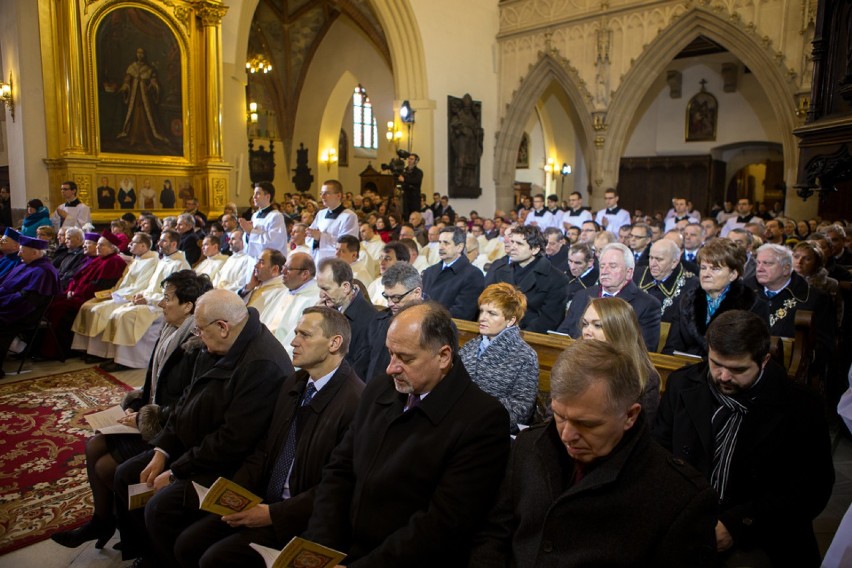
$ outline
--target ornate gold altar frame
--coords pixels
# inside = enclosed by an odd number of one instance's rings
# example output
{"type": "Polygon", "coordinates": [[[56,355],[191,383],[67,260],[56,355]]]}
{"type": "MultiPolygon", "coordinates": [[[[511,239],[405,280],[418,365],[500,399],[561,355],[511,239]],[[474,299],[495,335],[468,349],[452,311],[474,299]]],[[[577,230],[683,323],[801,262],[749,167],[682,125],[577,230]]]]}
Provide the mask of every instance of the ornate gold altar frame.
{"type": "MultiPolygon", "coordinates": [[[[131,211],[137,213],[143,208],[139,194],[144,180],[150,180],[159,194],[165,180],[169,180],[177,195],[180,185],[189,184],[204,210],[216,213],[222,210],[227,199],[230,166],[222,158],[222,107],[221,20],[228,8],[218,0],[39,0],[40,28],[50,33],[41,33],[48,141],[48,166],[52,204],[62,203],[58,187],[63,180],[72,179],[78,184],[78,197],[92,208],[93,221],[106,224],[129,209],[100,209],[97,197],[102,178],[108,178],[118,193],[118,182],[127,178],[136,181],[137,204],[131,211]],[[97,31],[110,14],[125,8],[135,8],[153,14],[166,25],[176,39],[180,53],[182,147],[179,156],[161,156],[102,151],[99,115],[98,62],[96,48],[97,31]]],[[[157,199],[153,211],[160,215],[174,214],[182,210],[183,201],[178,197],[174,208],[163,209],[157,199]]]]}

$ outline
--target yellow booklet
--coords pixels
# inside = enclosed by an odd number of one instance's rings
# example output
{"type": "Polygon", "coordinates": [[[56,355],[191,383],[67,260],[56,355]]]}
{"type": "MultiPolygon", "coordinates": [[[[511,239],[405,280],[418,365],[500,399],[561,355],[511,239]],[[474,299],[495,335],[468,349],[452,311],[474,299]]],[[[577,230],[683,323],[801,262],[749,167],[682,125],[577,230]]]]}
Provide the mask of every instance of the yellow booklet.
{"type": "Polygon", "coordinates": [[[338,551],[295,536],[284,549],[280,551],[253,543],[248,545],[261,555],[267,568],[299,568],[303,567],[318,568],[331,568],[338,565],[346,555],[338,551]]]}
{"type": "Polygon", "coordinates": [[[145,483],[139,483],[128,486],[128,492],[129,510],[132,510],[144,507],[154,494],[154,489],[145,483]]]}
{"type": "Polygon", "coordinates": [[[262,502],[262,498],[255,495],[246,489],[233,482],[221,477],[219,477],[209,489],[193,482],[200,503],[199,509],[223,516],[247,510],[262,502]]]}

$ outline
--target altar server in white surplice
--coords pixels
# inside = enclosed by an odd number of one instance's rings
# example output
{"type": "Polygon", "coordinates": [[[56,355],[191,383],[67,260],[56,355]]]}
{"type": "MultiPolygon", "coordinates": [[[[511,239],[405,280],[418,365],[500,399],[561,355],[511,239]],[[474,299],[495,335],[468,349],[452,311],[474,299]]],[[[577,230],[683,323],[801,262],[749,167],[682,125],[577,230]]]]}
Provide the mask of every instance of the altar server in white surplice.
{"type": "Polygon", "coordinates": [[[336,247],[339,237],[346,234],[359,238],[359,229],[358,218],[354,212],[344,207],[342,203],[343,195],[342,184],[336,180],[328,180],[323,183],[320,195],[325,208],[318,212],[308,231],[308,235],[312,240],[311,245],[313,250],[314,262],[317,263],[326,258],[334,258],[336,254],[336,247]]]}

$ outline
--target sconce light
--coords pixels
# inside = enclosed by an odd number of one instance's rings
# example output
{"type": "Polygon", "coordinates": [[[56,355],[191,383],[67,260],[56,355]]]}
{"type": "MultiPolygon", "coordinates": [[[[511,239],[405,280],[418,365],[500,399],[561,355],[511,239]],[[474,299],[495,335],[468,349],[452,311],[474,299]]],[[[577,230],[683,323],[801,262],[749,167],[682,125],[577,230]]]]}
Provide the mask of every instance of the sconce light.
{"type": "Polygon", "coordinates": [[[266,74],[272,71],[272,65],[261,55],[255,55],[246,62],[246,71],[252,74],[261,72],[266,74]]]}
{"type": "Polygon", "coordinates": [[[252,124],[258,124],[258,106],[256,102],[251,102],[249,105],[249,122],[252,124]]]}
{"type": "Polygon", "coordinates": [[[399,143],[402,137],[402,133],[396,126],[394,121],[387,121],[387,127],[386,138],[389,144],[394,144],[398,150],[399,143]]]}
{"type": "Polygon", "coordinates": [[[15,106],[13,98],[13,92],[12,75],[10,72],[9,78],[9,82],[7,83],[0,82],[0,101],[2,101],[9,110],[11,117],[14,123],[15,116],[14,112],[15,106]]]}
{"type": "Polygon", "coordinates": [[[333,164],[337,163],[338,160],[337,151],[331,147],[330,149],[323,151],[320,157],[320,161],[326,165],[329,171],[332,165],[333,164]]]}
{"type": "Polygon", "coordinates": [[[545,163],[544,167],[544,171],[549,174],[555,171],[555,166],[556,160],[553,158],[548,158],[545,163]]]}

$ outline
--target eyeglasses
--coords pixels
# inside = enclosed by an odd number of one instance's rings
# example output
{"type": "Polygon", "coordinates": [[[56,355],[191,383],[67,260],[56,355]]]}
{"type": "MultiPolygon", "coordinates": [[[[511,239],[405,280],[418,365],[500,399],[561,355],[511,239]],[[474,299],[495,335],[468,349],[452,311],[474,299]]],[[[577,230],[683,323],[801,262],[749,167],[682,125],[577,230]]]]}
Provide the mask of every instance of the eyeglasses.
{"type": "Polygon", "coordinates": [[[283,271],[302,271],[309,270],[306,268],[299,268],[289,267],[285,265],[282,268],[283,271]]]}
{"type": "Polygon", "coordinates": [[[640,235],[630,234],[629,237],[635,239],[640,240],[644,239],[649,238],[648,236],[644,235],[640,235]]]}
{"type": "Polygon", "coordinates": [[[196,337],[201,335],[202,331],[211,325],[218,323],[229,323],[225,320],[219,319],[220,320],[215,320],[208,323],[202,326],[195,325],[189,332],[196,337]]]}
{"type": "Polygon", "coordinates": [[[393,295],[389,295],[384,292],[381,293],[381,296],[389,302],[395,304],[399,303],[416,288],[412,288],[402,294],[393,295]]]}

